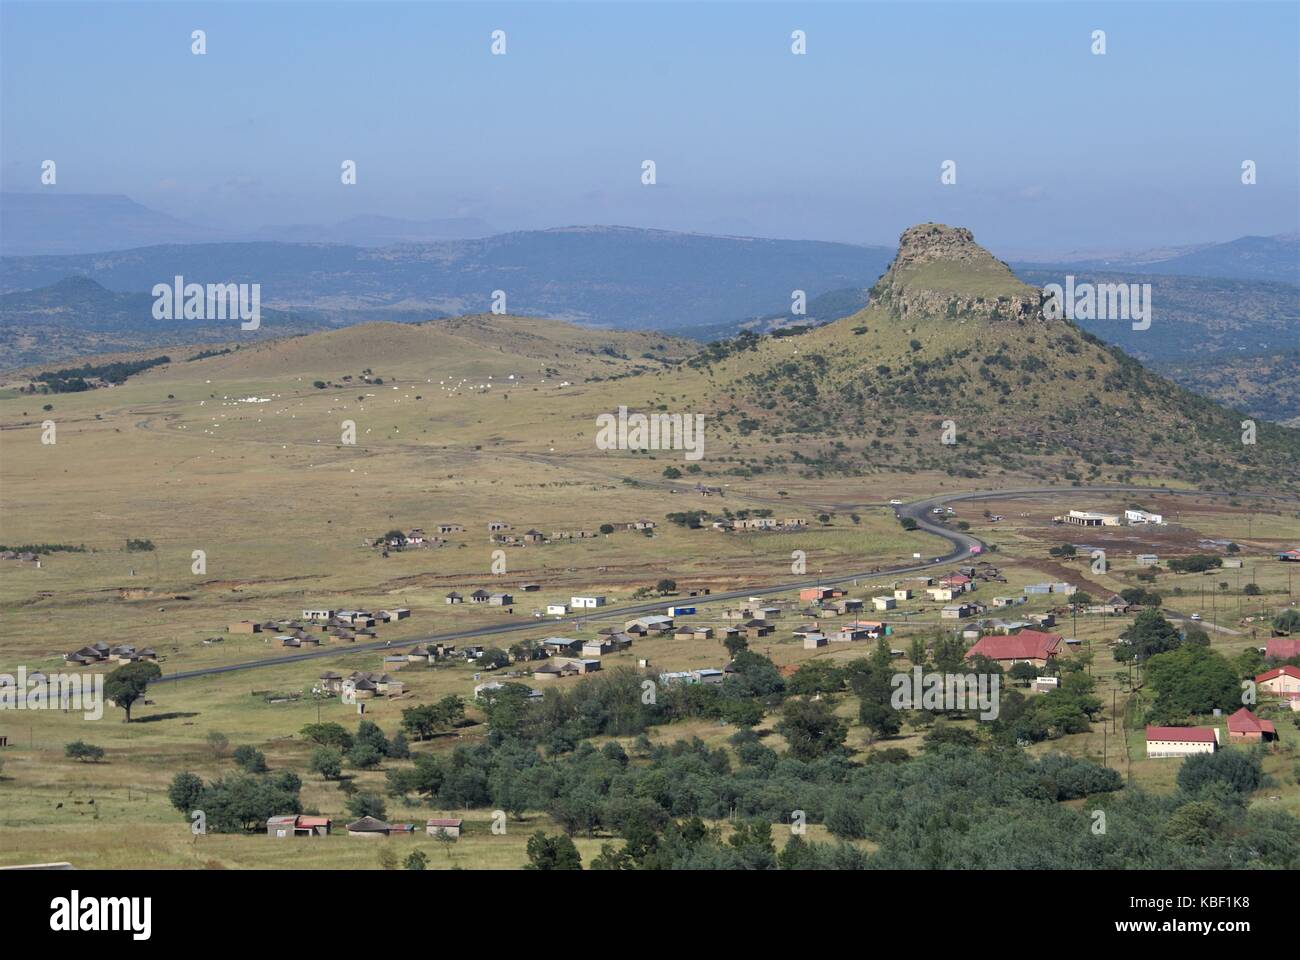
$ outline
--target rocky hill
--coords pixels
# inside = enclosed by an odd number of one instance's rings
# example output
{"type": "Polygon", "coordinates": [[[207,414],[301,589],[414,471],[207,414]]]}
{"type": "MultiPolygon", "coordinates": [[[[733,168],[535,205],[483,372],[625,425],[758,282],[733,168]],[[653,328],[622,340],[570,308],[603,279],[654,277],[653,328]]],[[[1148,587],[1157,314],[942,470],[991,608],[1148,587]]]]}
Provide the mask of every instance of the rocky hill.
{"type": "Polygon", "coordinates": [[[802,464],[807,470],[849,472],[891,467],[941,470],[963,478],[1015,473],[1052,480],[1134,480],[1162,478],[1220,488],[1300,482],[1300,432],[1263,422],[1257,423],[1254,444],[1243,443],[1242,416],[1188,392],[1067,320],[1047,317],[1041,292],[1017,280],[1008,268],[976,243],[969,230],[925,223],[903,232],[895,260],[874,287],[868,308],[796,338],[742,337],[704,352],[692,364],[710,377],[723,420],[747,436],[764,434],[782,444],[777,461],[802,464]]]}

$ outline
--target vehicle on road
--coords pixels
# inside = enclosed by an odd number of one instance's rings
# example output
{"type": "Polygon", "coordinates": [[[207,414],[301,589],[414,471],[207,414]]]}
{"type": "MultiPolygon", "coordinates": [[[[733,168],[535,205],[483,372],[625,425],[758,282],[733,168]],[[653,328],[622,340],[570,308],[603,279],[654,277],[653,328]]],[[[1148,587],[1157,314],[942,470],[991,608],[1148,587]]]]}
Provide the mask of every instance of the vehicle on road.
{"type": "Polygon", "coordinates": [[[889,501],[890,505],[900,505],[903,503],[902,499],[894,498],[889,501]]]}
{"type": "Polygon", "coordinates": [[[1190,616],[1191,621],[1199,621],[1202,619],[1201,614],[1195,613],[1190,616]]]}

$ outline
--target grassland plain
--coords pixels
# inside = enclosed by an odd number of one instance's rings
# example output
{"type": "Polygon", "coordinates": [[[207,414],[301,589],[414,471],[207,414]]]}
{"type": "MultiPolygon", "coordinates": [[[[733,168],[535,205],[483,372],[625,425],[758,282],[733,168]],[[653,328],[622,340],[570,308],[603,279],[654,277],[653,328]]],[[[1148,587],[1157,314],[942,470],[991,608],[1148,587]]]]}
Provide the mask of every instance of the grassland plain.
{"type": "MultiPolygon", "coordinates": [[[[420,636],[515,620],[536,624],[500,644],[557,633],[588,638],[623,619],[607,610],[575,623],[531,616],[575,593],[602,592],[616,605],[667,577],[681,590],[729,590],[793,580],[792,552],[806,553],[807,578],[898,565],[948,552],[941,538],[901,529],[888,502],[974,488],[1035,486],[1047,462],[1065,481],[1080,458],[1068,447],[1047,459],[1018,460],[982,479],[958,476],[970,448],[943,446],[927,432],[932,412],[894,421],[877,447],[848,419],[837,432],[805,434],[745,422],[769,415],[750,396],[756,372],[866,337],[852,332],[866,314],[842,329],[764,341],[703,368],[680,365],[689,349],[667,338],[586,330],[546,321],[477,317],[415,325],[379,324],[243,347],[233,353],[153,368],[118,387],[50,396],[21,393],[0,397],[0,544],[84,544],[86,552],[43,553],[40,565],[0,560],[0,667],[54,668],[64,652],[97,640],[155,647],[168,673],[280,655],[266,636],[225,634],[229,622],[294,616],[306,607],[410,607],[411,619],[378,628],[397,651],[420,636]],[[602,451],[594,446],[595,416],[619,408],[716,413],[698,464],[675,452],[602,451]],[[764,510],[810,522],[798,533],[724,533],[673,524],[668,513],[764,510]],[[513,532],[617,529],[590,538],[504,548],[507,573],[493,574],[490,521],[510,522],[513,532]],[[435,530],[440,522],[464,525],[440,547],[382,554],[363,542],[393,528],[435,530]],[[514,593],[512,610],[445,605],[444,593],[481,587],[514,593]],[[658,523],[649,537],[623,528],[642,517],[658,523]],[[841,462],[840,435],[856,444],[852,468],[841,462]],[[206,551],[206,573],[192,573],[193,550],[206,551]],[[40,443],[46,419],[56,423],[57,443],[40,443]],[[341,442],[348,420],[356,425],[356,444],[341,442]],[[149,540],[152,550],[127,550],[129,539],[149,540]],[[908,443],[925,450],[920,460],[899,450],[908,443]]],[[[173,774],[185,768],[211,778],[234,767],[206,745],[209,732],[263,749],[272,768],[290,768],[304,778],[303,805],[345,820],[343,792],[306,771],[310,747],[297,732],[316,718],[354,725],[354,707],[308,695],[321,671],[382,670],[384,651],[355,651],[336,641],[320,659],[155,685],[129,725],[112,709],[95,724],[57,711],[0,716],[8,743],[0,776],[1,863],[64,859],[105,866],[375,866],[378,854],[362,841],[341,837],[290,853],[262,836],[195,838],[162,797],[173,774]],[[68,760],[62,747],[80,738],[106,748],[103,764],[68,760]]],[[[1300,535],[1296,503],[1283,495],[1086,497],[1064,485],[1060,493],[958,504],[953,518],[993,545],[1010,594],[1026,583],[1064,577],[1101,592],[1139,584],[1132,555],[1196,553],[1203,539],[1234,540],[1247,558],[1241,571],[1157,576],[1171,611],[1203,613],[1215,647],[1230,653],[1258,644],[1261,618],[1295,602],[1289,567],[1269,558],[1300,535]],[[1064,532],[1050,518],[1072,506],[1116,510],[1132,501],[1171,517],[1167,528],[1064,532]],[[1105,546],[1111,562],[1104,574],[1047,552],[1067,540],[1105,546]]],[[[1171,788],[1174,768],[1133,748],[1132,685],[1106,649],[1130,619],[1084,615],[1058,628],[1081,641],[1070,656],[1089,656],[1114,733],[1072,734],[1043,746],[1103,761],[1155,790],[1171,788]]],[[[446,852],[425,839],[434,866],[519,867],[528,832],[553,825],[538,812],[500,838],[486,830],[486,811],[474,810],[467,835],[446,852]]],[[[394,734],[404,707],[473,692],[475,669],[464,663],[403,669],[404,695],[371,702],[366,716],[394,734]]],[[[648,638],[605,660],[606,671],[648,657],[656,670],[721,666],[728,657],[720,642],[648,638]]],[[[753,646],[786,671],[816,657],[844,661],[865,654],[858,644],[804,650],[789,631],[808,619],[787,594],[779,629],[753,646]]],[[[942,627],[937,604],[917,599],[888,614],[899,650],[942,627]]],[[[1296,807],[1293,729],[1265,764],[1277,785],[1254,801],[1296,807]]],[[[1160,460],[1097,465],[1087,478],[1169,483],[1160,460]]],[[[651,731],[656,742],[694,736],[729,750],[729,725],[690,721],[651,731]]],[[[466,727],[413,748],[440,753],[485,737],[482,715],[471,705],[466,727]]],[[[908,725],[894,741],[872,742],[855,725],[848,741],[858,758],[886,746],[919,751],[923,729],[908,725]]],[[[851,362],[912,353],[910,331],[882,327],[877,344],[851,362]]],[[[861,578],[849,595],[868,597],[894,583],[887,575],[861,578]]],[[[350,772],[354,785],[381,791],[383,770],[350,772]]],[[[436,812],[393,803],[389,818],[419,820],[436,812]]],[[[721,606],[702,608],[695,621],[721,627],[721,606]]],[[[1021,611],[1045,612],[1060,598],[1035,596],[1021,611]]],[[[585,861],[599,848],[598,838],[578,838],[585,861]]],[[[853,718],[857,704],[846,695],[836,710],[853,718]]],[[[978,596],[1002,594],[1001,584],[986,584],[978,596]]],[[[782,744],[767,718],[768,743],[782,744]]]]}

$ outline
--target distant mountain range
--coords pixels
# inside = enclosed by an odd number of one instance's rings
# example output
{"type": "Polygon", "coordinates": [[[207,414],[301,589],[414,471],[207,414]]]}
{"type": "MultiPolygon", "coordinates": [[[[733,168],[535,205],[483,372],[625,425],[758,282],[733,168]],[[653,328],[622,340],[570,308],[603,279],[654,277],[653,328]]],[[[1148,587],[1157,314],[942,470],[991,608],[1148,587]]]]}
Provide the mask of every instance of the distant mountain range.
{"type": "Polygon", "coordinates": [[[662,330],[741,322],[790,309],[793,290],[804,290],[810,299],[830,291],[868,287],[881,274],[891,255],[890,249],[833,243],[710,236],[618,227],[574,227],[497,235],[489,238],[371,248],[329,244],[262,242],[176,244],[82,255],[5,257],[0,262],[0,293],[49,287],[70,276],[86,277],[117,293],[148,293],[154,285],[180,275],[192,282],[260,282],[262,302],[283,309],[311,310],[340,323],[379,319],[403,319],[489,311],[494,291],[503,290],[510,314],[556,317],[588,325],[662,330]]]}
{"type": "Polygon", "coordinates": [[[198,225],[150,209],[122,195],[0,192],[0,256],[17,256],[85,254],[161,245],[262,240],[298,243],[336,243],[362,247],[484,237],[498,232],[478,218],[411,220],[379,216],[359,216],[334,224],[307,224],[264,227],[241,231],[198,225]]]}
{"type": "Polygon", "coordinates": [[[1057,262],[1018,261],[1011,264],[1019,270],[1056,272],[1069,271],[1080,272],[1131,273],[1279,282],[1300,284],[1300,235],[1291,233],[1272,236],[1248,236],[1227,242],[1145,252],[1119,253],[1104,258],[1094,257],[1067,258],[1057,262]]]}
{"type": "Polygon", "coordinates": [[[319,316],[298,311],[261,310],[262,329],[255,332],[241,331],[236,323],[189,320],[154,320],[150,294],[112,292],[90,278],[73,276],[41,289],[0,294],[0,367],[11,368],[111,352],[166,345],[282,337],[326,329],[332,325],[319,316]]]}

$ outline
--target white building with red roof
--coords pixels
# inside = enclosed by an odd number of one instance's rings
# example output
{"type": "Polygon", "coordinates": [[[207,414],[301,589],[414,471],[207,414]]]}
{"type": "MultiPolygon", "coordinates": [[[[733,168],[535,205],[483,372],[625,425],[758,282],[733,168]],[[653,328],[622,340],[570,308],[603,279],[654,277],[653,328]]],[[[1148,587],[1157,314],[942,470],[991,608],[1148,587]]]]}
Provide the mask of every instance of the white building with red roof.
{"type": "Polygon", "coordinates": [[[1183,757],[1194,754],[1215,752],[1219,744],[1219,732],[1217,728],[1209,727],[1178,727],[1146,726],[1147,758],[1183,757]]]}
{"type": "Polygon", "coordinates": [[[1287,700],[1300,700],[1300,667],[1289,665],[1282,665],[1257,675],[1254,679],[1260,692],[1287,700]]]}

